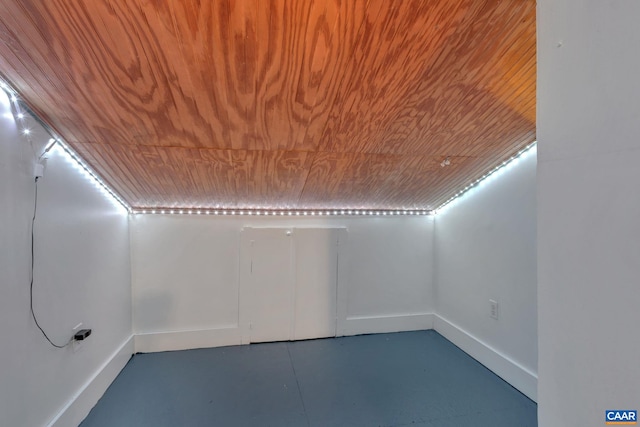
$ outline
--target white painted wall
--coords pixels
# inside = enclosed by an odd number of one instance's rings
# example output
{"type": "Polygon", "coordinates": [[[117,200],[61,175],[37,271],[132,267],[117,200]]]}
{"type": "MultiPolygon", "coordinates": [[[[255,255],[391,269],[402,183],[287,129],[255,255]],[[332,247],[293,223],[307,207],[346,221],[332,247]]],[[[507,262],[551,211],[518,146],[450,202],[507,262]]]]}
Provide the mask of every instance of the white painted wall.
{"type": "Polygon", "coordinates": [[[75,426],[81,421],[131,355],[132,346],[125,346],[131,336],[131,314],[128,220],[122,209],[114,206],[57,150],[51,153],[44,178],[39,182],[38,207],[35,240],[36,264],[34,291],[34,305],[39,321],[54,341],[64,344],[70,337],[73,326],[81,322],[94,333],[75,354],[71,348],[56,349],[49,345],[36,327],[29,310],[30,254],[30,231],[34,199],[33,161],[48,138],[32,119],[25,119],[33,132],[33,150],[25,136],[19,134],[10,111],[9,102],[4,92],[0,93],[0,343],[0,426],[40,426],[55,422],[60,426],[75,426]]]}
{"type": "Polygon", "coordinates": [[[530,397],[536,400],[537,344],[537,314],[536,297],[537,293],[536,262],[536,154],[534,148],[446,207],[436,217],[436,235],[435,239],[436,263],[435,294],[437,318],[434,326],[438,331],[530,397]],[[498,320],[490,317],[490,300],[498,301],[498,320]]]}
{"type": "Polygon", "coordinates": [[[131,219],[133,265],[134,327],[137,334],[136,343],[138,351],[152,351],[220,345],[239,344],[241,338],[238,329],[238,301],[240,233],[243,227],[321,228],[348,228],[348,240],[341,244],[339,273],[343,293],[338,299],[347,302],[342,316],[343,334],[350,334],[409,329],[431,328],[432,298],[432,251],[433,219],[429,217],[365,218],[361,217],[307,218],[250,217],[242,216],[225,217],[164,215],[137,215],[131,219]]]}
{"type": "Polygon", "coordinates": [[[539,424],[546,427],[604,425],[604,414],[606,409],[640,409],[640,200],[638,188],[640,176],[640,57],[637,53],[640,45],[640,2],[634,0],[568,1],[540,0],[538,4],[538,136],[539,143],[538,190],[539,424]]]}

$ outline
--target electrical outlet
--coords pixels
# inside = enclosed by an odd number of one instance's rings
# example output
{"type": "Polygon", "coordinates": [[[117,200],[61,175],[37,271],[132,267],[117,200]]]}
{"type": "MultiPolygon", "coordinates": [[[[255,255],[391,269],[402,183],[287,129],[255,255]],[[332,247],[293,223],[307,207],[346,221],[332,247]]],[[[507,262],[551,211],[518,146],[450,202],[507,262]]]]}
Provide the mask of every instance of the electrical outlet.
{"type": "Polygon", "coordinates": [[[72,341],[72,349],[74,353],[75,353],[81,350],[84,346],[84,341],[77,341],[73,339],[73,338],[78,331],[82,329],[83,323],[78,323],[72,330],[72,335],[71,333],[72,341]]]}
{"type": "Polygon", "coordinates": [[[490,299],[489,301],[490,305],[490,317],[495,318],[493,319],[498,319],[498,313],[499,315],[498,306],[498,302],[490,299]]]}

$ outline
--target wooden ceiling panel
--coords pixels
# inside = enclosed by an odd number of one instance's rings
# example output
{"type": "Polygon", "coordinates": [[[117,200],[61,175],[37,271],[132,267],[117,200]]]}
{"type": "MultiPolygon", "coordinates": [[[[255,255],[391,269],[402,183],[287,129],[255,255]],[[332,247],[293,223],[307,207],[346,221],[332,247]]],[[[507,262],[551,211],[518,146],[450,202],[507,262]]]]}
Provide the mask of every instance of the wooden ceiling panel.
{"type": "Polygon", "coordinates": [[[426,209],[436,207],[465,185],[535,139],[536,37],[534,0],[323,0],[173,0],[169,1],[123,0],[86,1],[74,0],[4,0],[0,5],[0,71],[34,112],[71,145],[133,207],[413,208],[426,209]],[[451,166],[438,166],[448,156],[451,166]]]}
{"type": "Polygon", "coordinates": [[[393,176],[377,191],[376,198],[380,200],[382,205],[402,206],[403,209],[436,209],[444,200],[439,203],[436,198],[441,190],[449,185],[450,180],[464,170],[468,170],[472,164],[478,162],[478,158],[468,157],[440,156],[423,156],[419,157],[405,156],[399,164],[393,176]],[[449,159],[449,165],[445,167],[440,166],[445,159],[449,159]],[[419,186],[418,192],[414,189],[419,186]]]}
{"type": "Polygon", "coordinates": [[[298,198],[303,188],[312,160],[312,154],[307,152],[293,151],[252,151],[234,150],[232,153],[236,186],[236,207],[249,208],[258,206],[269,208],[293,208],[297,206],[298,198]]]}
{"type": "Polygon", "coordinates": [[[440,2],[409,1],[391,2],[383,0],[374,0],[376,16],[370,16],[367,25],[363,26],[353,53],[354,61],[343,79],[340,93],[346,95],[337,99],[332,109],[334,116],[327,125],[323,137],[322,150],[344,152],[380,152],[374,148],[379,144],[379,138],[393,121],[398,109],[403,106],[406,95],[415,91],[421,75],[437,57],[442,45],[442,40],[455,31],[458,20],[466,13],[471,2],[456,1],[440,2]]]}
{"type": "Polygon", "coordinates": [[[389,175],[393,173],[401,160],[401,156],[360,153],[350,153],[318,152],[315,156],[301,196],[300,205],[319,209],[324,206],[340,208],[383,208],[376,200],[375,195],[379,187],[384,185],[389,175]]]}
{"type": "MultiPolygon", "coordinates": [[[[528,130],[535,124],[535,104],[531,107],[526,107],[521,104],[535,97],[535,86],[527,91],[525,96],[508,105],[506,97],[515,95],[515,90],[500,91],[510,72],[515,74],[526,68],[533,69],[534,73],[525,82],[535,84],[535,46],[531,41],[535,41],[535,25],[525,26],[516,24],[522,20],[535,23],[535,11],[525,2],[491,2],[484,4],[475,2],[464,18],[465,26],[449,37],[438,57],[428,65],[412,92],[403,97],[393,121],[381,135],[377,146],[373,147],[373,152],[397,153],[424,153],[425,149],[441,151],[433,154],[464,155],[480,155],[474,151],[474,136],[487,135],[487,129],[496,129],[496,120],[508,123],[520,119],[520,128],[528,130]],[[504,58],[525,58],[517,67],[508,68],[504,58]],[[502,39],[500,43],[487,43],[486,40],[495,40],[499,35],[502,39]],[[501,18],[505,20],[504,27],[495,24],[501,18]],[[494,113],[494,117],[487,117],[488,109],[494,113]],[[498,98],[493,92],[499,92],[504,98],[498,98]]],[[[512,135],[504,135],[499,139],[504,144],[510,144],[512,135]]]]}
{"type": "Polygon", "coordinates": [[[335,91],[336,75],[345,56],[343,50],[350,39],[335,31],[351,29],[338,27],[340,12],[350,11],[345,2],[330,1],[320,2],[292,2],[272,1],[266,10],[259,5],[262,0],[253,0],[247,8],[251,10],[248,21],[252,23],[251,40],[246,45],[247,80],[253,83],[255,94],[248,99],[249,123],[253,124],[249,147],[255,149],[280,149],[313,151],[317,149],[318,138],[305,139],[305,135],[310,132],[315,136],[316,128],[323,125],[322,112],[326,107],[326,100],[335,91]],[[297,22],[296,33],[285,30],[289,22],[297,22]]]}
{"type": "Polygon", "coordinates": [[[125,188],[130,189],[129,193],[122,191],[126,201],[136,207],[177,207],[181,206],[202,207],[214,207],[224,205],[234,206],[236,202],[235,167],[232,157],[232,150],[222,150],[187,148],[175,148],[140,146],[126,147],[116,144],[79,144],[78,153],[100,169],[114,171],[113,175],[103,176],[107,182],[117,190],[125,188]],[[206,198],[209,202],[204,204],[200,201],[206,198]],[[134,193],[134,198],[130,198],[130,193],[134,193]],[[135,184],[129,185],[132,180],[135,184]]]}

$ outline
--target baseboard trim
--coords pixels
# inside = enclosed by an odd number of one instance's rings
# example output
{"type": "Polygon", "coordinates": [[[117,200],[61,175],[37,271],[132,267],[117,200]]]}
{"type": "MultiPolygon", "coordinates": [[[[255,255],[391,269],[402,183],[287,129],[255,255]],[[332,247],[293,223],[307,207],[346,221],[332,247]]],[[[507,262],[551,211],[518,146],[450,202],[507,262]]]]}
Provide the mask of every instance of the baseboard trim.
{"type": "Polygon", "coordinates": [[[197,330],[175,331],[144,333],[135,335],[135,352],[138,353],[156,352],[205,348],[236,345],[240,345],[242,336],[240,328],[236,326],[197,330]]]}
{"type": "Polygon", "coordinates": [[[537,375],[517,362],[470,334],[463,329],[437,314],[434,314],[434,329],[448,340],[524,394],[532,400],[537,402],[537,375]]]}
{"type": "Polygon", "coordinates": [[[347,317],[343,324],[339,326],[337,336],[347,336],[374,333],[386,333],[418,330],[433,329],[433,322],[434,318],[432,313],[417,313],[413,314],[376,316],[357,316],[347,317]]]}
{"type": "MultiPolygon", "coordinates": [[[[197,330],[171,331],[141,333],[135,334],[135,353],[143,353],[182,350],[238,345],[242,345],[242,336],[241,329],[236,326],[197,330]]],[[[350,317],[339,323],[338,336],[346,336],[373,333],[385,333],[418,330],[433,329],[433,313],[416,313],[415,314],[376,316],[358,316],[350,317]]]]}
{"type": "Polygon", "coordinates": [[[123,343],[105,362],[54,418],[48,425],[48,427],[65,427],[78,426],[84,419],[102,396],[107,389],[127,363],[134,352],[134,338],[133,335],[128,338],[123,343]]]}

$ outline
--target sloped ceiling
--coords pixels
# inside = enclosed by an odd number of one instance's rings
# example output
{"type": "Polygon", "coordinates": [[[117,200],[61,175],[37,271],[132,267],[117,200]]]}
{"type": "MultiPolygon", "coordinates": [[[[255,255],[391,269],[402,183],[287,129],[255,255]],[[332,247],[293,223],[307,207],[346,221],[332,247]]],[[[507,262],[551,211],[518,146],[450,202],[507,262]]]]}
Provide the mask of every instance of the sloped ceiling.
{"type": "Polygon", "coordinates": [[[536,66],[535,1],[523,0],[330,0],[322,1],[300,0],[145,0],[4,0],[0,6],[0,71],[33,110],[73,148],[134,208],[171,207],[432,209],[504,159],[535,140],[536,66]]]}

